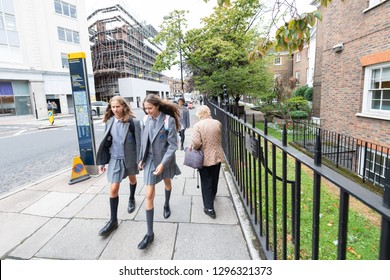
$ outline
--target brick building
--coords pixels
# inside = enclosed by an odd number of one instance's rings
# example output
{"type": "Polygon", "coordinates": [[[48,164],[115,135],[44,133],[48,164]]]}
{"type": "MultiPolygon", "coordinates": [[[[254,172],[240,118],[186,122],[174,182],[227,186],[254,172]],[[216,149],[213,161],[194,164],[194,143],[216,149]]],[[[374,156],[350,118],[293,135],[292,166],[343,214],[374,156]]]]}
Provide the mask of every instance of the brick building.
{"type": "Polygon", "coordinates": [[[292,60],[293,66],[293,71],[292,75],[299,81],[299,85],[303,86],[304,85],[308,84],[309,80],[310,80],[309,67],[310,50],[309,45],[306,45],[302,51],[297,51],[293,53],[292,60]]]}
{"type": "Polygon", "coordinates": [[[279,76],[282,76],[283,82],[283,84],[287,85],[288,83],[289,78],[293,75],[292,62],[292,56],[289,52],[285,51],[287,52],[275,52],[270,54],[272,58],[272,62],[269,67],[271,72],[274,74],[274,79],[279,76]]]}
{"type": "Polygon", "coordinates": [[[390,143],[389,131],[390,127],[390,19],[390,1],[372,0],[334,0],[325,8],[319,8],[323,15],[323,21],[318,23],[317,32],[317,42],[314,84],[314,113],[321,118],[321,124],[323,128],[377,144],[389,147],[390,143]]]}

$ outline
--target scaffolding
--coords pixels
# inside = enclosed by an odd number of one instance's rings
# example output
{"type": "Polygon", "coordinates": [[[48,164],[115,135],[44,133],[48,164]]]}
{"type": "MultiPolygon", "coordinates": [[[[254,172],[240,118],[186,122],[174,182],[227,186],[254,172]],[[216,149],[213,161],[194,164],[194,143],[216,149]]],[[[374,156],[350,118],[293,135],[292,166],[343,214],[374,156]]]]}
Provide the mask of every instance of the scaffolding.
{"type": "Polygon", "coordinates": [[[119,4],[117,5],[96,10],[88,17],[89,27],[89,33],[91,45],[91,53],[93,70],[95,82],[96,100],[108,101],[113,96],[119,94],[118,78],[130,77],[162,82],[162,74],[151,69],[159,52],[161,52],[161,48],[151,41],[158,34],[153,26],[142,22],[138,20],[119,4]]]}

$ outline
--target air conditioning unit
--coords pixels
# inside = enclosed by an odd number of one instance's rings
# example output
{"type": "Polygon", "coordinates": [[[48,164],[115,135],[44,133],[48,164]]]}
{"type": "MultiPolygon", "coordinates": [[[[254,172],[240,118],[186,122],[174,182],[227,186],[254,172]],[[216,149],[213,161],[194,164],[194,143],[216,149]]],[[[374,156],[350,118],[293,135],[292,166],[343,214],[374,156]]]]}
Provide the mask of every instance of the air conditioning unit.
{"type": "Polygon", "coordinates": [[[336,53],[340,52],[344,49],[343,44],[344,43],[339,43],[332,47],[332,51],[336,53]]]}

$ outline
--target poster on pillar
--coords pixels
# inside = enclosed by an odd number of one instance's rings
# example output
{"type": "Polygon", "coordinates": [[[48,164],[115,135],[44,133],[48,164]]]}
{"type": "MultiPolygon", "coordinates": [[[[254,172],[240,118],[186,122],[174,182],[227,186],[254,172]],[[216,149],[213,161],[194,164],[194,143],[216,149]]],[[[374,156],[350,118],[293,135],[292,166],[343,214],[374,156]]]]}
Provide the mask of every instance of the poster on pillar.
{"type": "Polygon", "coordinates": [[[79,148],[80,152],[80,157],[85,165],[95,165],[95,140],[92,115],[90,109],[91,105],[85,59],[85,53],[79,52],[81,53],[72,53],[68,54],[69,67],[72,92],[74,107],[79,148]]]}

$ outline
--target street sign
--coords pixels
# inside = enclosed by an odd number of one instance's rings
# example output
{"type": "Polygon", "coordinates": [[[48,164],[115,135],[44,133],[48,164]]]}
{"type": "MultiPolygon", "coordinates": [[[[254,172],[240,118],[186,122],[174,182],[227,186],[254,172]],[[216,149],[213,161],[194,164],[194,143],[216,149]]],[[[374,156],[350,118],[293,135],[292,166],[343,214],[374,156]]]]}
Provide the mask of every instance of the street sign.
{"type": "Polygon", "coordinates": [[[259,140],[247,133],[245,135],[245,146],[246,148],[253,157],[258,158],[259,156],[258,141],[259,140]]]}
{"type": "Polygon", "coordinates": [[[70,76],[76,123],[80,155],[80,158],[87,168],[94,166],[96,171],[89,170],[89,173],[96,175],[97,171],[95,155],[95,140],[91,110],[91,105],[89,89],[87,71],[86,73],[85,53],[81,52],[77,53],[72,53],[68,54],[70,76]]]}

